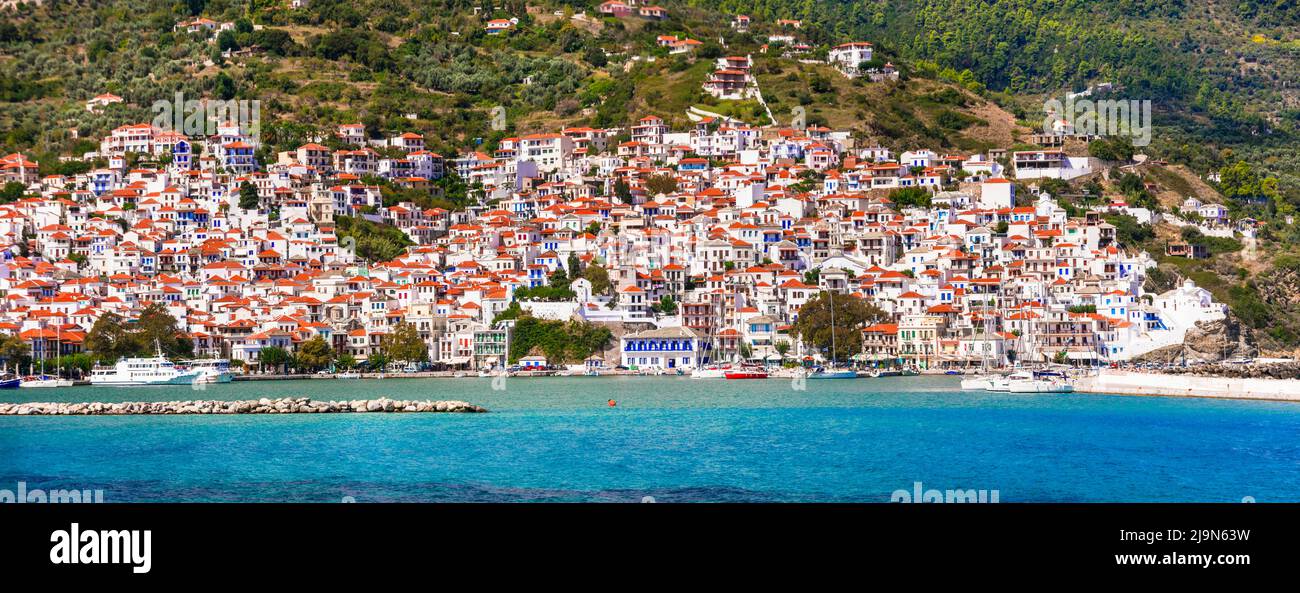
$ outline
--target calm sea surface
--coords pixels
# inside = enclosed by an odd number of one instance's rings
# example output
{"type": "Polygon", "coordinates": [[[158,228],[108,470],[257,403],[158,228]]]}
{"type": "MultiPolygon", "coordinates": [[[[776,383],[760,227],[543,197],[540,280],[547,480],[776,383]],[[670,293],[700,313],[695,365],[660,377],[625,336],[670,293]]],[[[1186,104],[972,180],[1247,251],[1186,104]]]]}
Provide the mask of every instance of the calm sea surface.
{"type": "Polygon", "coordinates": [[[496,392],[487,378],[281,381],[216,385],[199,392],[186,387],[94,388],[0,391],[7,401],[124,401],[308,396],[319,400],[388,397],[399,399],[461,399],[490,408],[489,414],[389,414],[85,417],[0,417],[0,487],[103,489],[107,501],[406,501],[639,501],[646,495],[661,501],[888,501],[892,492],[922,481],[924,488],[998,490],[1002,502],[1069,501],[1300,501],[1300,404],[1086,395],[1014,395],[959,392],[954,377],[919,377],[807,382],[807,391],[795,391],[788,380],[734,381],[662,377],[590,378],[511,378],[496,392]]]}

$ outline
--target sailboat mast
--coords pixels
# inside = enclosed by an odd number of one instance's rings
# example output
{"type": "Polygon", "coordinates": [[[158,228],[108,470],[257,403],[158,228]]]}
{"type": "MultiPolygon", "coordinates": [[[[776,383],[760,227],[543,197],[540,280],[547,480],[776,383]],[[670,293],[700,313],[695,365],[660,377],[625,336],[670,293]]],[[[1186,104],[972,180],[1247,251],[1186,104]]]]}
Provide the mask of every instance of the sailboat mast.
{"type": "Polygon", "coordinates": [[[829,301],[830,305],[831,337],[831,365],[832,369],[837,368],[836,359],[836,332],[834,316],[834,311],[833,288],[828,290],[829,301]]]}

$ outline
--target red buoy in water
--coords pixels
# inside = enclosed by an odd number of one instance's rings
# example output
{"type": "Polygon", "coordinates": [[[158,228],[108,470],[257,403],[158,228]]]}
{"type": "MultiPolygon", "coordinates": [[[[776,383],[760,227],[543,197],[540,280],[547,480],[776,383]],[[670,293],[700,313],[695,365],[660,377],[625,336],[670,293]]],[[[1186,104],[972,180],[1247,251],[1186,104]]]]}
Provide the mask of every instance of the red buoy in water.
{"type": "Polygon", "coordinates": [[[610,407],[614,407],[617,405],[615,400],[614,399],[610,399],[609,401],[608,399],[608,406],[610,407]]]}

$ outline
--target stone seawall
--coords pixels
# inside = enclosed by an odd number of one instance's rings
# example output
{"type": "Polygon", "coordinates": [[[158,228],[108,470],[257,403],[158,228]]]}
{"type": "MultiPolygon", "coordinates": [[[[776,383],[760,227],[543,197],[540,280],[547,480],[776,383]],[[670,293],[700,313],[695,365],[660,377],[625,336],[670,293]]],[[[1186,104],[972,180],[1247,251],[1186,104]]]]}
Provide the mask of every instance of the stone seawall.
{"type": "Polygon", "coordinates": [[[202,414],[283,414],[322,413],[485,413],[488,409],[462,401],[425,401],[380,399],[343,401],[314,401],[309,398],[264,399],[257,400],[227,401],[215,400],[201,400],[158,402],[76,402],[72,403],[34,402],[0,403],[0,416],[9,415],[179,415],[202,414]]]}
{"type": "Polygon", "coordinates": [[[1219,377],[1123,372],[1104,372],[1098,375],[1078,377],[1074,381],[1075,392],[1129,395],[1165,396],[1268,400],[1300,402],[1300,380],[1285,379],[1219,377]]]}

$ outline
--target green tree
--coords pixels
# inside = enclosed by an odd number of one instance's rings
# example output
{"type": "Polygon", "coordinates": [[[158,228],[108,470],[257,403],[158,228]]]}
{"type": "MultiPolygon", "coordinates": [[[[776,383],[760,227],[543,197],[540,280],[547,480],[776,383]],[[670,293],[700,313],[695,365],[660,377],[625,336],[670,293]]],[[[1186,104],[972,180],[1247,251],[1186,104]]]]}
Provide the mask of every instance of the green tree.
{"type": "Polygon", "coordinates": [[[59,357],[54,361],[47,361],[47,365],[51,362],[57,362],[59,367],[58,371],[73,377],[84,376],[90,373],[95,363],[94,357],[88,353],[84,352],[81,352],[59,357]]]}
{"type": "Polygon", "coordinates": [[[1100,138],[1089,143],[1088,148],[1089,155],[1102,160],[1127,162],[1132,159],[1135,149],[1130,140],[1122,135],[1114,138],[1100,138]]]}
{"type": "Polygon", "coordinates": [[[166,306],[158,302],[152,302],[144,308],[136,322],[132,341],[135,345],[134,352],[143,354],[154,351],[155,345],[160,346],[164,354],[170,357],[193,355],[193,343],[190,337],[179,329],[178,321],[166,311],[166,306]]]}
{"type": "Polygon", "coordinates": [[[103,314],[97,319],[88,333],[84,342],[86,350],[93,353],[102,361],[113,361],[134,351],[134,346],[131,342],[131,337],[124,326],[123,318],[115,313],[108,312],[103,314]]]}
{"type": "Polygon", "coordinates": [[[1250,164],[1244,161],[1235,161],[1229,165],[1222,167],[1220,171],[1219,189],[1226,198],[1243,200],[1260,199],[1275,200],[1280,197],[1278,181],[1275,177],[1261,177],[1250,164]]]}
{"type": "Polygon", "coordinates": [[[225,30],[218,34],[217,41],[219,49],[224,51],[241,49],[234,30],[225,30]]]}
{"type": "Polygon", "coordinates": [[[365,260],[375,262],[392,260],[405,252],[405,248],[414,242],[400,229],[390,225],[377,224],[363,218],[339,215],[335,217],[337,235],[342,245],[347,237],[355,242],[355,254],[365,260]]]}
{"type": "Polygon", "coordinates": [[[601,68],[608,64],[608,60],[602,49],[598,46],[592,45],[587,48],[583,55],[583,59],[589,64],[597,68],[601,68]]]}
{"type": "Polygon", "coordinates": [[[644,180],[644,184],[647,191],[652,197],[661,194],[670,194],[676,191],[678,186],[676,176],[671,174],[652,175],[644,180]]]}
{"type": "Polygon", "coordinates": [[[30,352],[30,347],[25,340],[16,335],[4,334],[0,334],[0,363],[11,370],[24,366],[29,363],[31,359],[30,352]]]}
{"type": "Polygon", "coordinates": [[[570,283],[570,279],[568,274],[563,267],[557,267],[555,271],[552,272],[548,279],[548,286],[556,289],[567,290],[570,283]]]}
{"type": "Polygon", "coordinates": [[[296,358],[299,365],[303,368],[309,370],[317,370],[328,368],[334,359],[334,351],[322,335],[317,335],[299,345],[296,358]]]}
{"type": "Polygon", "coordinates": [[[665,295],[661,297],[660,301],[651,305],[651,311],[665,315],[672,315],[676,314],[678,308],[677,304],[670,295],[665,295]]]}
{"type": "Polygon", "coordinates": [[[214,86],[213,93],[218,99],[225,100],[229,100],[234,98],[236,94],[237,88],[235,81],[227,74],[223,70],[216,75],[214,86]]]}
{"type": "Polygon", "coordinates": [[[612,287],[607,270],[601,266],[592,264],[585,268],[581,275],[592,284],[592,293],[595,295],[603,295],[608,294],[612,287]]]}
{"type": "Polygon", "coordinates": [[[289,352],[283,348],[276,346],[270,346],[260,350],[258,358],[260,364],[264,367],[270,367],[272,373],[281,373],[282,367],[289,364],[292,358],[289,352]]]}
{"type": "Polygon", "coordinates": [[[0,203],[8,203],[13,202],[21,198],[27,190],[27,185],[17,181],[6,182],[0,192],[0,203]]]}
{"type": "Polygon", "coordinates": [[[422,338],[414,325],[408,322],[403,322],[396,325],[391,333],[385,335],[381,342],[381,351],[386,359],[399,362],[423,362],[428,360],[428,351],[426,342],[422,338]]]}
{"type": "Polygon", "coordinates": [[[932,195],[930,191],[919,187],[908,187],[895,189],[888,194],[888,199],[900,208],[905,207],[929,208],[931,204],[932,195]]]}
{"type": "Polygon", "coordinates": [[[391,360],[381,351],[369,355],[365,361],[369,370],[376,372],[383,372],[391,360]]]}
{"type": "Polygon", "coordinates": [[[256,187],[250,182],[246,180],[240,184],[239,191],[239,205],[241,209],[248,210],[257,210],[260,206],[260,199],[256,187]]]}
{"type": "Polygon", "coordinates": [[[792,327],[792,334],[808,346],[822,352],[826,358],[843,361],[862,351],[862,329],[869,325],[882,322],[889,319],[891,315],[874,305],[854,296],[841,294],[833,296],[828,292],[821,292],[818,296],[810,300],[800,308],[798,317],[792,327]],[[832,302],[834,325],[834,352],[831,351],[832,337],[832,302]]]}
{"type": "Polygon", "coordinates": [[[619,179],[615,181],[613,188],[614,195],[622,202],[627,203],[631,203],[631,190],[626,180],[620,177],[619,179]]]}
{"type": "Polygon", "coordinates": [[[1141,224],[1134,216],[1125,214],[1105,214],[1102,219],[1116,228],[1116,238],[1121,245],[1127,248],[1136,246],[1154,237],[1154,232],[1150,225],[1141,224]]]}
{"type": "Polygon", "coordinates": [[[525,314],[516,320],[510,346],[509,361],[513,363],[537,348],[546,356],[551,364],[564,364],[570,361],[580,361],[595,352],[603,349],[612,338],[612,334],[608,328],[585,322],[568,322],[539,319],[525,314]]]}

